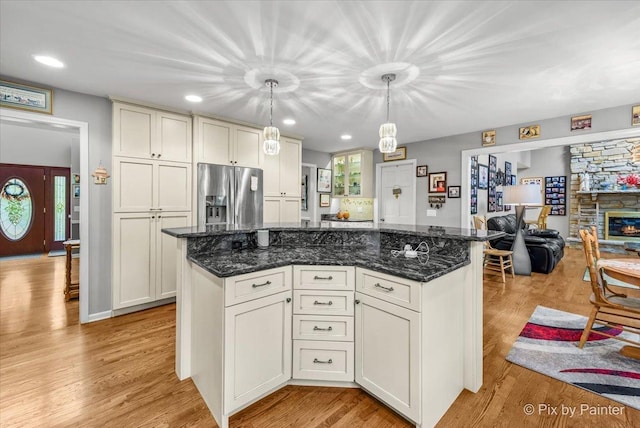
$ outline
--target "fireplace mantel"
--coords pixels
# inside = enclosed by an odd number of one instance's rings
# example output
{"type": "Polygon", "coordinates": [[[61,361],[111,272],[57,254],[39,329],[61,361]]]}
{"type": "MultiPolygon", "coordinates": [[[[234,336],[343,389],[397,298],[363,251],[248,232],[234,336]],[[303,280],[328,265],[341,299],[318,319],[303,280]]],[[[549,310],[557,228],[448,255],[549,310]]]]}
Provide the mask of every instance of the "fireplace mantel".
{"type": "Polygon", "coordinates": [[[626,190],[601,190],[579,191],[576,192],[577,195],[591,195],[591,200],[596,201],[599,195],[613,195],[618,194],[633,195],[640,196],[640,189],[630,189],[626,190]]]}

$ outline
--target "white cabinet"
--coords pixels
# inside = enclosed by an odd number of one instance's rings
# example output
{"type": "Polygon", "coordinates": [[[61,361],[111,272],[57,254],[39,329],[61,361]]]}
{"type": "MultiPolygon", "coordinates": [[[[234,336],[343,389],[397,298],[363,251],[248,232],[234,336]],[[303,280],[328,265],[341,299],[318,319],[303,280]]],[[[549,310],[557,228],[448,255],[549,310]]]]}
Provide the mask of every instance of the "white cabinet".
{"type": "Polygon", "coordinates": [[[300,198],[278,197],[264,197],[263,204],[263,223],[296,223],[300,221],[301,210],[300,212],[301,201],[300,198]]]}
{"type": "Polygon", "coordinates": [[[420,314],[416,312],[364,294],[356,292],[355,319],[355,380],[362,387],[407,417],[415,421],[420,421],[420,367],[419,363],[420,325],[420,314]]]}
{"type": "Polygon", "coordinates": [[[113,310],[146,303],[161,299],[175,296],[176,290],[176,238],[170,236],[161,232],[162,228],[188,226],[189,213],[164,213],[148,212],[146,213],[122,213],[114,215],[113,229],[113,276],[112,280],[113,288],[112,298],[113,310]]]}
{"type": "Polygon", "coordinates": [[[353,267],[345,266],[293,266],[294,281],[293,304],[294,319],[293,370],[292,375],[294,379],[333,381],[354,381],[354,365],[353,318],[355,271],[353,267]]]}
{"type": "Polygon", "coordinates": [[[261,156],[262,134],[260,129],[253,128],[204,117],[196,117],[195,128],[195,140],[196,154],[194,162],[209,163],[225,165],[234,165],[259,169],[261,156]]]}
{"type": "Polygon", "coordinates": [[[190,117],[133,105],[115,102],[113,106],[113,155],[148,159],[159,159],[180,162],[191,162],[192,133],[192,123],[190,117]]]}
{"type": "Polygon", "coordinates": [[[130,212],[155,210],[170,211],[190,211],[191,203],[191,164],[160,161],[123,157],[113,157],[113,212],[130,212]]]}
{"type": "Polygon", "coordinates": [[[301,141],[285,138],[281,138],[280,145],[280,151],[278,155],[264,155],[263,165],[264,175],[264,197],[301,197],[301,141]]]}
{"type": "Polygon", "coordinates": [[[332,193],[334,197],[364,197],[369,198],[373,197],[373,155],[371,150],[361,150],[359,151],[335,154],[332,159],[332,168],[333,172],[332,193]]]}

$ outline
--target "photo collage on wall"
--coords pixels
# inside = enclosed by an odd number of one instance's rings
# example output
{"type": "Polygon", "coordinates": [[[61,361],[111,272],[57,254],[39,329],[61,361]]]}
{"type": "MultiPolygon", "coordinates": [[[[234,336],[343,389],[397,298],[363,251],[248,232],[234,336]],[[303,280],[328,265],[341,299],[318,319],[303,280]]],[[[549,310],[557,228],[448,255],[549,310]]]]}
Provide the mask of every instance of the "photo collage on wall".
{"type": "Polygon", "coordinates": [[[470,177],[471,181],[470,192],[470,214],[477,214],[478,206],[477,202],[478,192],[478,156],[472,156],[470,166],[470,177]]]}
{"type": "Polygon", "coordinates": [[[551,176],[549,177],[545,177],[545,205],[551,205],[551,210],[549,215],[564,216],[566,215],[566,176],[551,176]]]}
{"type": "MultiPolygon", "coordinates": [[[[505,161],[505,179],[503,185],[504,186],[510,186],[512,183],[512,165],[509,161],[505,161]]],[[[508,205],[504,206],[504,211],[511,211],[512,207],[511,205],[508,205]]],[[[502,198],[499,199],[500,205],[502,205],[502,198]]]]}
{"type": "MultiPolygon", "coordinates": [[[[496,190],[497,184],[496,180],[497,168],[497,159],[494,155],[489,155],[488,176],[488,212],[494,212],[498,211],[497,206],[497,194],[496,190]]],[[[500,211],[502,211],[502,207],[500,207],[500,211]]]]}

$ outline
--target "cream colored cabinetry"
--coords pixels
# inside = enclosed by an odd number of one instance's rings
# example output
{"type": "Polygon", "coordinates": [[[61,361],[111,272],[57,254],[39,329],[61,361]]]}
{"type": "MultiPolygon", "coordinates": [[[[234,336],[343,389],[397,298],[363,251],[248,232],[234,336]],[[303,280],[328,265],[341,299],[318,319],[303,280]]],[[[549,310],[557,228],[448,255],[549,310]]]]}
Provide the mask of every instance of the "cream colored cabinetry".
{"type": "Polygon", "coordinates": [[[111,173],[113,182],[112,305],[115,310],[176,296],[176,281],[175,238],[161,233],[162,228],[189,226],[191,217],[192,193],[192,126],[190,117],[144,107],[115,102],[113,106],[113,169],[111,173]]]}
{"type": "Polygon", "coordinates": [[[354,381],[353,307],[355,271],[353,267],[333,266],[294,266],[293,271],[294,278],[293,309],[293,371],[292,375],[293,379],[335,381],[354,381]]]}
{"type": "Polygon", "coordinates": [[[373,197],[373,156],[371,151],[367,150],[357,151],[337,154],[333,156],[332,161],[333,178],[332,191],[334,197],[373,197]]]}
{"type": "Polygon", "coordinates": [[[162,228],[183,227],[187,226],[190,217],[189,213],[119,213],[114,215],[113,230],[113,246],[114,250],[113,259],[113,310],[151,302],[157,300],[175,296],[176,292],[176,244],[175,239],[161,232],[162,228]]]}
{"type": "Polygon", "coordinates": [[[196,153],[194,163],[208,163],[226,165],[234,165],[255,168],[260,168],[262,136],[261,130],[218,120],[202,117],[195,117],[195,141],[196,153]]]}
{"type": "Polygon", "coordinates": [[[264,155],[263,165],[264,197],[264,223],[278,223],[300,222],[301,196],[301,141],[282,137],[281,142],[280,154],[274,156],[264,155]]]}
{"type": "Polygon", "coordinates": [[[191,162],[192,132],[191,118],[185,116],[138,106],[121,103],[113,103],[113,155],[118,156],[134,157],[146,159],[160,159],[168,161],[185,162],[191,162]]]}

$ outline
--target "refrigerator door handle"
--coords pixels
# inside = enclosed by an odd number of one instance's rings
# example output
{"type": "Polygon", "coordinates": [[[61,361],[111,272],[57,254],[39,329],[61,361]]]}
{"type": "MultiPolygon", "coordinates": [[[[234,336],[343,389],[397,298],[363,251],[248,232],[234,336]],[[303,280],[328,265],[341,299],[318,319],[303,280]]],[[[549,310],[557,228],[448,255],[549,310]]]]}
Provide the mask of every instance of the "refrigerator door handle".
{"type": "Polygon", "coordinates": [[[235,224],[236,210],[235,203],[236,199],[236,195],[234,190],[235,186],[235,181],[234,168],[232,167],[228,169],[230,169],[228,190],[228,202],[227,207],[228,205],[227,216],[227,224],[235,224]]]}

